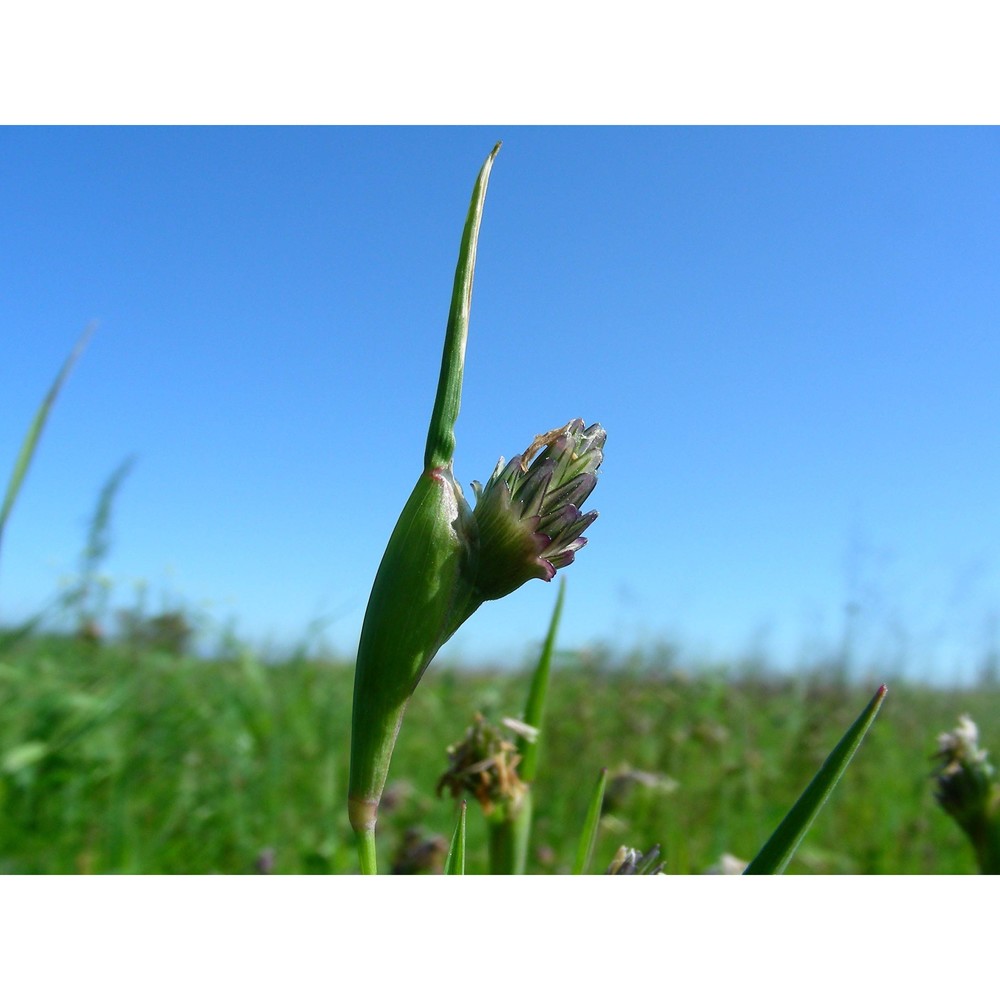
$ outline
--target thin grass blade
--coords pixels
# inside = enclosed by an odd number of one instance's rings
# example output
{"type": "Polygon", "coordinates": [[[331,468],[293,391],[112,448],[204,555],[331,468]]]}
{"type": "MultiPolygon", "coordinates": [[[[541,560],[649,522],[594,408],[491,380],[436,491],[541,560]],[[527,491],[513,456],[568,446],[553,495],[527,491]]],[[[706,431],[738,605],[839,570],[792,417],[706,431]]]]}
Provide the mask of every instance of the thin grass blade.
{"type": "Polygon", "coordinates": [[[4,529],[27,473],[51,409],[65,382],[93,334],[94,326],[90,325],[77,341],[49,389],[34,417],[28,429],[8,482],[2,506],[0,506],[0,547],[2,547],[4,529]]]}
{"type": "Polygon", "coordinates": [[[607,768],[602,768],[590,803],[579,843],[576,860],[572,872],[575,875],[585,874],[589,868],[596,842],[607,777],[607,768]]]}
{"type": "Polygon", "coordinates": [[[886,685],[882,685],[864,710],[831,753],[813,779],[759,853],[744,870],[745,875],[781,874],[821,808],[842,776],[875,718],[887,693],[886,685]]]}
{"type": "Polygon", "coordinates": [[[460,408],[466,345],[471,307],[471,299],[479,232],[490,173],[501,144],[498,142],[483,165],[474,187],[469,212],[461,241],[447,326],[437,393],[427,438],[425,454],[425,469],[450,467],[454,456],[455,444],[454,428],[460,408]]]}
{"type": "Polygon", "coordinates": [[[536,731],[533,740],[521,735],[518,739],[518,752],[520,756],[519,775],[526,785],[521,802],[511,819],[512,857],[512,874],[525,874],[533,814],[532,785],[537,773],[539,746],[552,659],[565,596],[565,577],[560,582],[556,602],[538,663],[533,674],[524,714],[524,721],[536,731]]]}
{"type": "Polygon", "coordinates": [[[520,736],[518,749],[521,759],[518,771],[523,781],[530,783],[536,778],[540,735],[556,638],[563,608],[565,593],[565,578],[560,581],[557,599],[537,667],[534,671],[524,714],[524,722],[539,732],[533,741],[520,736]]]}
{"type": "Polygon", "coordinates": [[[466,839],[466,821],[467,803],[463,801],[460,807],[458,819],[444,867],[444,875],[465,875],[466,839]]]}

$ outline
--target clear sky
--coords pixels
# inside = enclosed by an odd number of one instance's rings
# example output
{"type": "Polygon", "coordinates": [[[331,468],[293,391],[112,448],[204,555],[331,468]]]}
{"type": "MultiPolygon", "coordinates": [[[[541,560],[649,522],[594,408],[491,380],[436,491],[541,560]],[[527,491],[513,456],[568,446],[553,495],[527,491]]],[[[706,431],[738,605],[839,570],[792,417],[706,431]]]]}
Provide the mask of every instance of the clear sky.
{"type": "MultiPolygon", "coordinates": [[[[108,571],[115,605],[132,605],[137,581],[147,582],[152,606],[173,596],[256,641],[296,642],[321,620],[328,646],[353,651],[372,579],[392,525],[420,470],[461,228],[477,171],[496,139],[505,142],[492,173],[479,250],[455,468],[466,487],[543,432],[578,416],[608,429],[602,478],[589,503],[602,512],[568,579],[563,645],[678,643],[693,655],[740,657],[755,652],[786,663],[838,650],[848,628],[854,656],[922,676],[972,677],[1000,628],[1000,419],[1000,132],[995,129],[496,128],[8,129],[0,131],[1,476],[5,477],[36,406],[77,335],[93,319],[99,328],[55,409],[6,536],[0,569],[0,614],[8,622],[39,608],[76,569],[88,519],[103,481],[128,454],[137,461],[118,498],[108,571]]],[[[544,632],[557,589],[534,580],[513,596],[482,609],[445,648],[448,655],[518,663],[544,632]]]]}

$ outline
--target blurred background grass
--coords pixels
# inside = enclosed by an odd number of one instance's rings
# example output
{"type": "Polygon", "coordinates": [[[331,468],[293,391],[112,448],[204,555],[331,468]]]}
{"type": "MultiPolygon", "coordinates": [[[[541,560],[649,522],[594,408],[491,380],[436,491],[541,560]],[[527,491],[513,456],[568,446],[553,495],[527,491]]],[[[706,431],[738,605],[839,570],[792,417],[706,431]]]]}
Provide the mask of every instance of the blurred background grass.
{"type": "MultiPolygon", "coordinates": [[[[187,653],[177,621],[165,632],[135,627],[113,643],[90,636],[34,635],[0,645],[0,873],[349,873],[358,870],[345,807],[353,666],[299,654],[274,664],[234,645],[230,652],[207,660],[187,653]]],[[[669,873],[703,873],[725,853],[752,858],[880,682],[849,683],[833,668],[795,677],[773,675],[762,669],[685,668],[668,648],[620,658],[604,653],[559,655],[549,695],[535,796],[535,821],[528,872],[568,873],[594,781],[601,766],[609,768],[609,782],[593,870],[604,870],[620,843],[644,849],[660,843],[669,873]]],[[[980,725],[983,745],[995,752],[1000,738],[1000,686],[945,690],[890,679],[890,692],[879,719],[788,869],[790,873],[974,873],[973,854],[955,824],[934,804],[930,778],[936,736],[968,711],[980,725]]],[[[403,845],[452,835],[456,804],[435,794],[449,744],[460,739],[477,710],[495,720],[521,713],[529,681],[527,671],[476,672],[445,665],[431,668],[412,700],[394,758],[379,828],[380,870],[390,871],[403,845]]],[[[486,872],[485,824],[474,801],[469,812],[468,871],[486,872]]]]}

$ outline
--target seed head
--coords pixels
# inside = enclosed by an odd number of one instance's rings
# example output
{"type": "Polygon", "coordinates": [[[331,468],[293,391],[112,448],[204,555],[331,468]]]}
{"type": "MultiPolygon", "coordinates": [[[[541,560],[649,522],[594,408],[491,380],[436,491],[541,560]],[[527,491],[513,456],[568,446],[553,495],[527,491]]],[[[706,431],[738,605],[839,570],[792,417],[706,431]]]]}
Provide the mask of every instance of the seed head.
{"type": "Polygon", "coordinates": [[[596,485],[607,433],[598,423],[586,428],[582,420],[576,419],[547,434],[539,435],[524,453],[505,463],[502,456],[485,486],[477,482],[472,483],[477,502],[473,514],[479,530],[479,558],[474,587],[479,601],[501,598],[534,577],[550,582],[557,570],[569,565],[586,542],[582,532],[599,516],[597,511],[582,513],[581,508],[596,485]]]}
{"type": "Polygon", "coordinates": [[[973,827],[978,823],[989,802],[994,771],[987,758],[987,752],[978,745],[978,727],[968,715],[961,715],[957,728],[938,736],[938,745],[936,777],[936,799],[963,827],[973,827]]]}
{"type": "MultiPolygon", "coordinates": [[[[520,760],[515,742],[496,726],[477,713],[463,740],[446,748],[450,766],[437,783],[438,796],[447,788],[456,799],[468,793],[476,798],[488,816],[497,807],[515,808],[521,800],[526,788],[517,771],[520,760]]],[[[503,719],[502,724],[517,736],[530,730],[533,738],[537,731],[517,720],[503,719]]]]}

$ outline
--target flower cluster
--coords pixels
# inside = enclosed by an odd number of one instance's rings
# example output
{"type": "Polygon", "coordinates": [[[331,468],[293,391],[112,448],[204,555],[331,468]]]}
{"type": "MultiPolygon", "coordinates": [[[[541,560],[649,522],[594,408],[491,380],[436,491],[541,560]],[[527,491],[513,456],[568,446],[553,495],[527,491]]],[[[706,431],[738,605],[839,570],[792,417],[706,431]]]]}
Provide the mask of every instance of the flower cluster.
{"type": "Polygon", "coordinates": [[[584,513],[580,509],[595,487],[607,434],[599,423],[588,427],[578,418],[557,429],[538,436],[526,451],[507,462],[501,457],[485,486],[477,482],[472,483],[477,501],[473,513],[479,532],[479,558],[474,587],[479,602],[504,597],[533,577],[550,582],[557,570],[569,565],[586,542],[583,533],[598,516],[596,511],[584,513]]]}
{"type": "Polygon", "coordinates": [[[1000,785],[994,780],[995,772],[987,757],[987,751],[978,745],[979,736],[978,727],[968,715],[962,715],[954,731],[939,734],[938,743],[935,797],[940,805],[962,828],[975,850],[982,873],[1000,873],[1000,785]]]}
{"type": "MultiPolygon", "coordinates": [[[[477,713],[463,740],[447,748],[449,767],[437,784],[438,796],[447,788],[456,799],[467,792],[476,798],[488,816],[497,807],[516,807],[524,794],[526,786],[519,776],[517,767],[521,759],[515,742],[502,732],[501,728],[489,722],[477,713]]],[[[535,729],[518,720],[504,718],[501,724],[515,735],[533,740],[538,733],[535,729]]]]}

